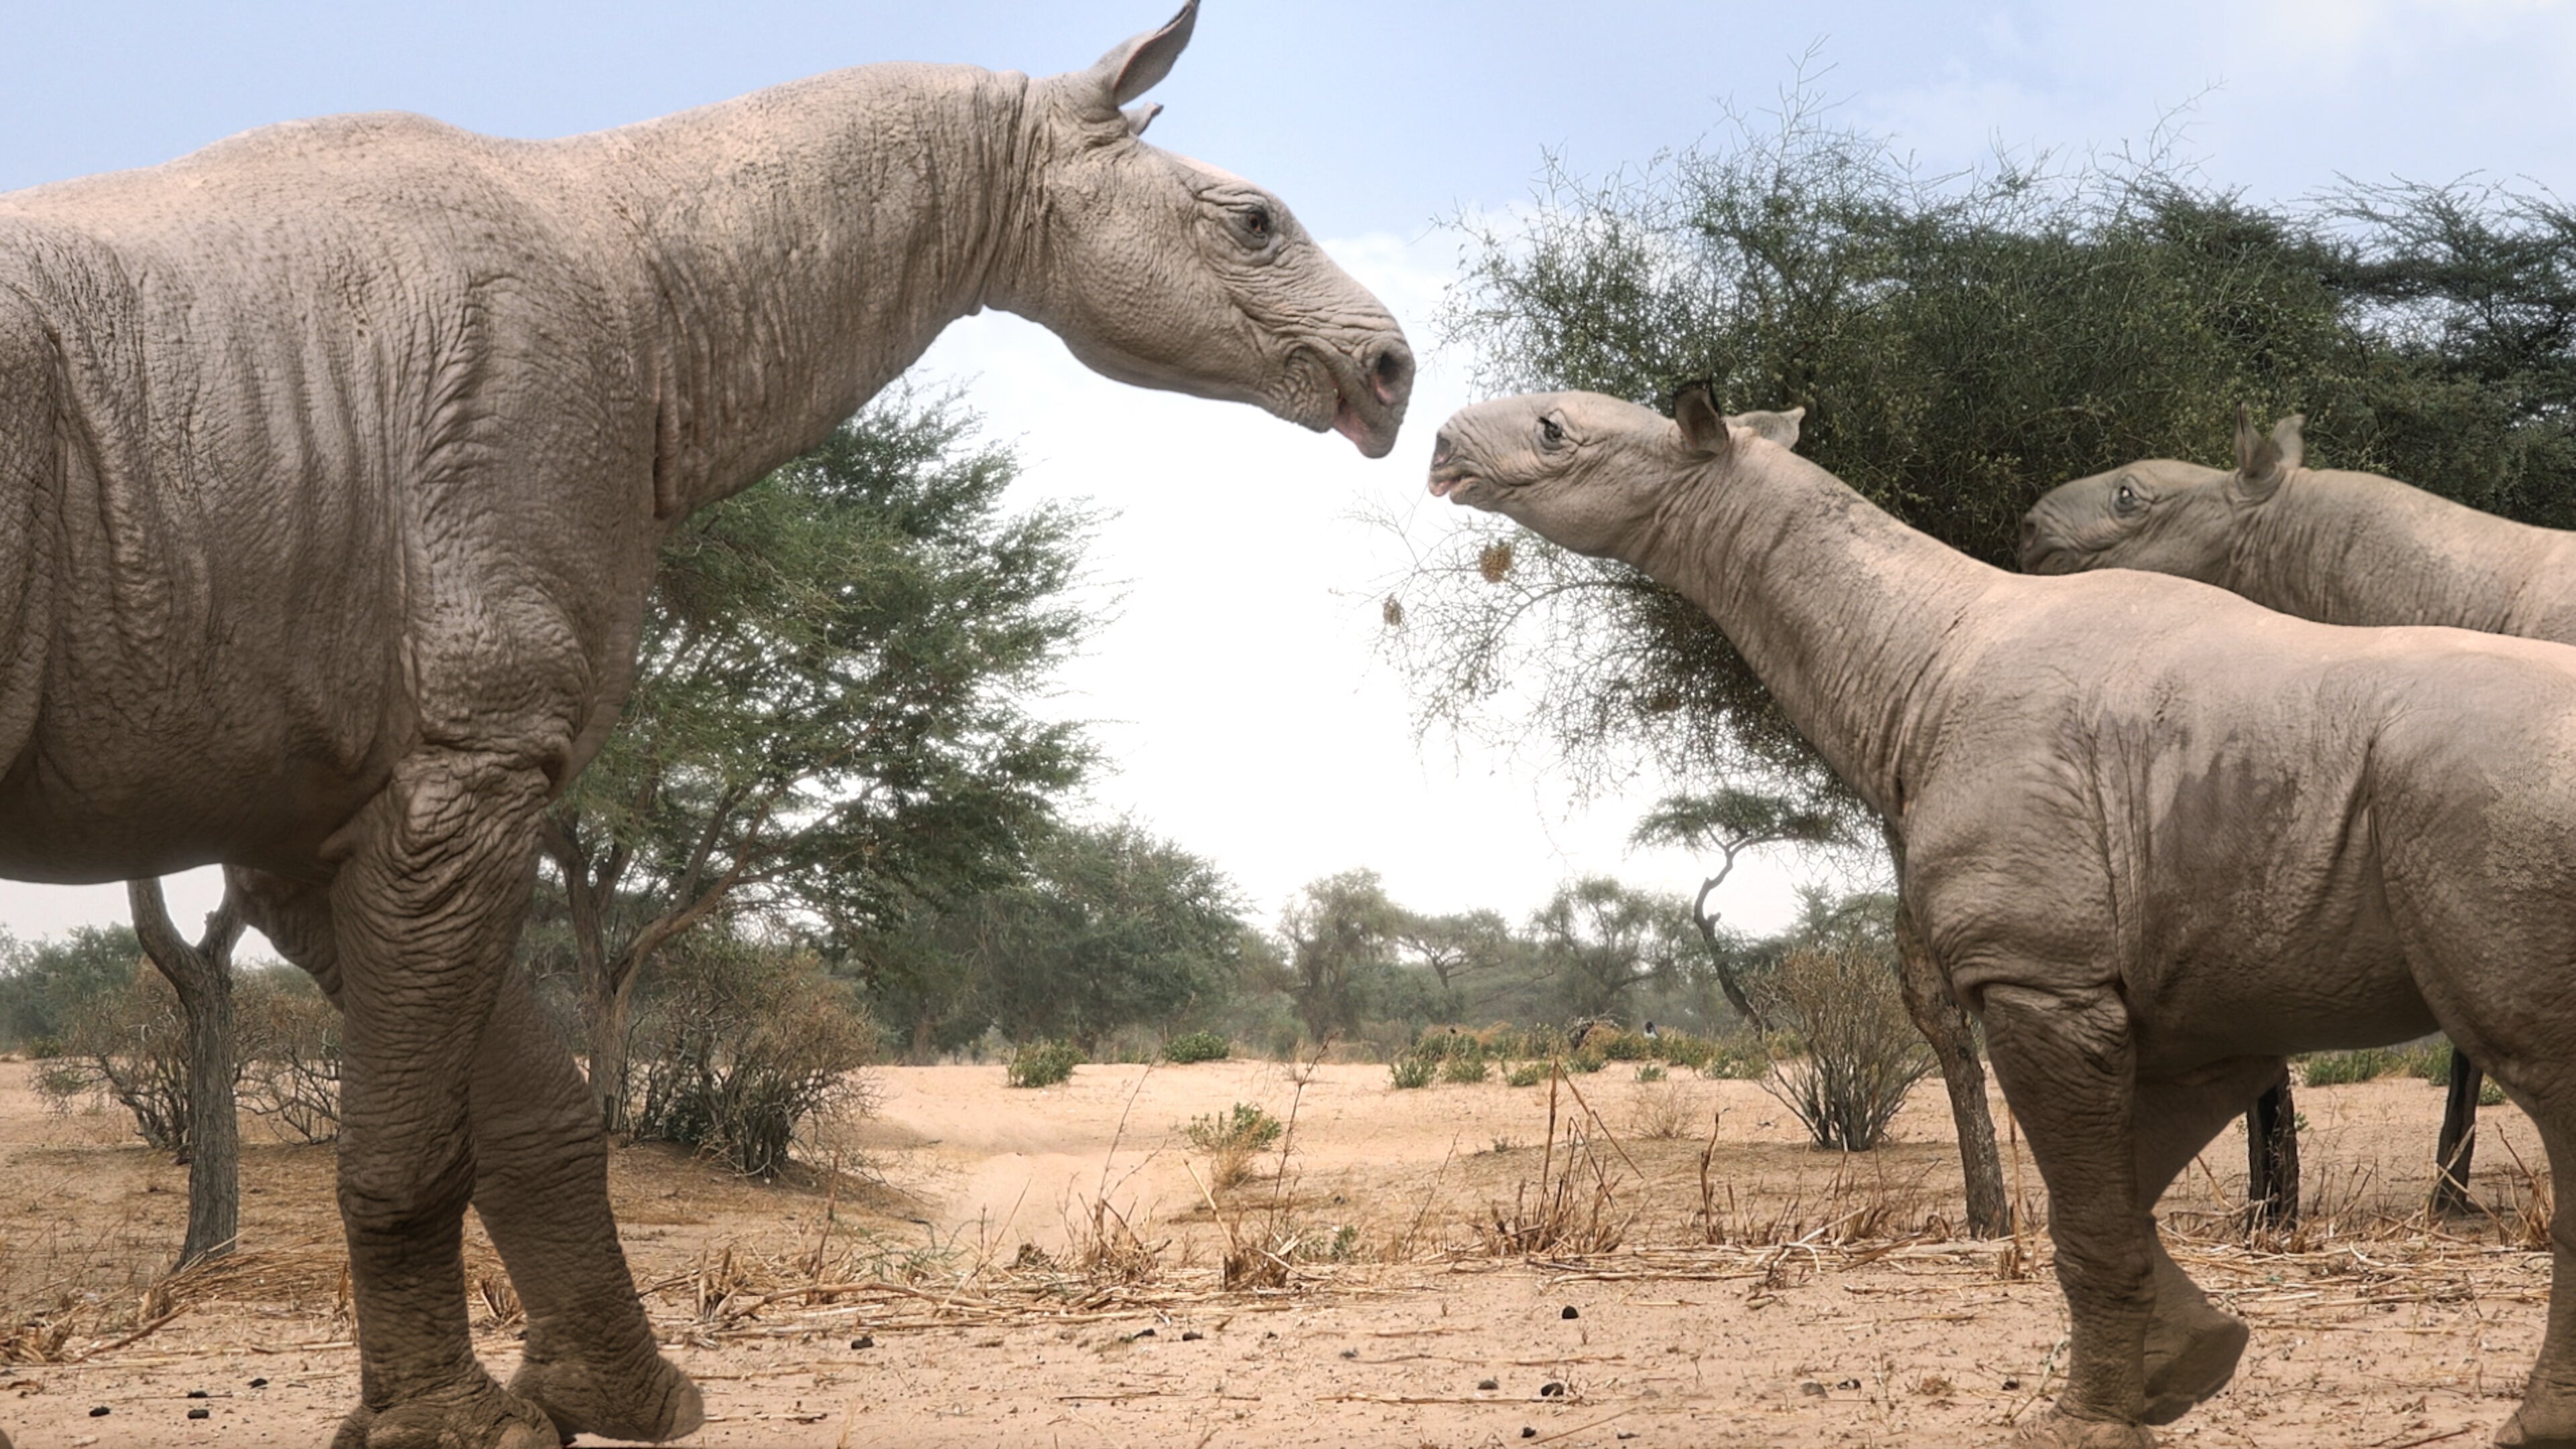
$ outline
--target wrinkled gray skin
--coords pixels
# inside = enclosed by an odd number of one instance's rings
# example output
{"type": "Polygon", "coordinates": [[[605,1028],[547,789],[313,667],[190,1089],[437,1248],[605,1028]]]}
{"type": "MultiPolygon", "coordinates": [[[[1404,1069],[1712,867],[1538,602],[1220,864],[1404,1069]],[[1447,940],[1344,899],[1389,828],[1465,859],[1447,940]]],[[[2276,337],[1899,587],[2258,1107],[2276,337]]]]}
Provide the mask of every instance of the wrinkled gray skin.
{"type": "MultiPolygon", "coordinates": [[[[2556,1174],[2558,1275],[2566,1277],[2576,1224],[2576,922],[2564,908],[2576,882],[2576,649],[2448,629],[2348,630],[2298,620],[2201,584],[2132,570],[2036,579],[1987,567],[1901,525],[1783,446],[1721,421],[1703,393],[1687,394],[1676,420],[1588,393],[1511,398],[1462,410],[1439,434],[1431,490],[1505,515],[1574,550],[1628,560],[1705,607],[1831,766],[1896,826],[1905,847],[1905,900],[1962,999],[1982,1018],[1995,1066],[2050,1189],[2058,1274],[2074,1319],[2068,1382],[2054,1412],[2015,1441],[2055,1449],[2132,1449],[2228,1381],[2247,1336],[2213,1307],[2160,1247],[2151,1210],[2170,1180],[2302,1050],[2400,1041],[2441,1026],[2489,1068],[2540,1127],[2556,1174]]],[[[2557,1295],[2525,1399],[2498,1444],[2576,1447],[2576,1297],[2557,1295]]]]}
{"type": "Polygon", "coordinates": [[[573,1061],[506,964],[526,907],[536,812],[595,752],[626,692],[657,547],[673,522],[811,447],[917,357],[948,322],[989,304],[1035,318],[1111,377],[1258,405],[1309,428],[1339,427],[1372,457],[1393,446],[1412,372],[1397,324],[1255,186],[1137,141],[1151,108],[1119,109],[1164,75],[1188,38],[1193,10],[1081,72],[1049,78],[896,64],[843,71],[625,129],[545,143],[490,140],[407,115],[353,116],[266,128],[163,166],[0,195],[0,873],[49,882],[133,879],[223,861],[254,923],[321,981],[346,1016],[339,1196],[352,1256],[364,1396],[336,1439],[341,1446],[554,1449],[559,1431],[666,1440],[701,1422],[698,1392],[658,1355],[618,1245],[605,1194],[605,1146],[573,1061]],[[458,1244],[470,1197],[529,1309],[525,1363],[505,1393],[471,1355],[458,1244]]]}
{"type": "Polygon", "coordinates": [[[2042,498],[2024,518],[2019,551],[2024,569],[2046,575],[2120,566],[2169,573],[2218,585],[2284,613],[2344,625],[2437,624],[2576,644],[2576,533],[2533,527],[2484,513],[2376,474],[2305,468],[2300,416],[2285,418],[2266,436],[2240,415],[2234,471],[2163,459],[2146,460],[2062,485],[2042,498]]]}

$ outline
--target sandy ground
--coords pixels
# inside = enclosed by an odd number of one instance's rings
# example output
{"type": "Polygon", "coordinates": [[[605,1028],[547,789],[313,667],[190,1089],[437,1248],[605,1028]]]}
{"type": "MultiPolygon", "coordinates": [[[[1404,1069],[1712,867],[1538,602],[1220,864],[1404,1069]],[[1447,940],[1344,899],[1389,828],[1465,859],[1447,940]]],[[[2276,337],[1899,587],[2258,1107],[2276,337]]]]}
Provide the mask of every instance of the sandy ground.
{"type": "MultiPolygon", "coordinates": [[[[1382,1067],[1324,1066],[1301,1086],[1273,1063],[1087,1068],[1056,1089],[1008,1091],[996,1065],[877,1072],[878,1111],[827,1146],[873,1180],[752,1185],[660,1148],[622,1149],[611,1181],[639,1281],[672,1355],[704,1385],[712,1420],[691,1443],[750,1446],[1259,1445],[1998,1445],[2049,1401],[2065,1329],[2042,1244],[1959,1243],[1956,1174],[1938,1090],[1918,1091],[1887,1150],[1850,1159],[1808,1150],[1793,1119],[1752,1083],[1637,1083],[1626,1066],[1578,1080],[1589,1110],[1562,1096],[1550,1151],[1547,1089],[1449,1085],[1396,1093],[1382,1067]],[[1563,1177],[1565,1122],[1596,1117],[1618,1141],[1595,1137],[1615,1249],[1530,1259],[1483,1252],[1495,1222],[1526,1221],[1541,1173],[1563,1177]],[[1290,1154],[1230,1191],[1202,1191],[1210,1170],[1179,1129],[1242,1100],[1297,1121],[1290,1154]],[[1279,1248],[1294,1266],[1285,1289],[1223,1291],[1215,1265],[1242,1243],[1279,1248]]],[[[39,1362],[0,1362],[0,1422],[24,1449],[95,1445],[319,1444],[356,1392],[324,1150],[247,1142],[244,1247],[227,1280],[144,1301],[184,1217],[184,1169],[132,1142],[121,1115],[46,1112],[27,1090],[24,1064],[0,1066],[0,1332],[34,1320],[75,1325],[39,1362]]],[[[2301,1091],[2309,1192],[2327,1221],[2255,1253],[2213,1229],[2243,1183],[2242,1135],[2225,1136],[2166,1203],[2188,1267],[2256,1330],[2236,1385],[2161,1437],[2174,1445],[2480,1445],[2509,1412],[2541,1330],[2548,1262],[2515,1245],[2538,1147],[2511,1108],[2488,1112],[2476,1189],[2492,1211],[2427,1234],[2402,1225],[2422,1196],[2441,1093],[2415,1081],[2301,1091]]],[[[478,1241],[469,1257],[479,1349],[504,1374],[516,1349],[505,1282],[478,1241]]]]}

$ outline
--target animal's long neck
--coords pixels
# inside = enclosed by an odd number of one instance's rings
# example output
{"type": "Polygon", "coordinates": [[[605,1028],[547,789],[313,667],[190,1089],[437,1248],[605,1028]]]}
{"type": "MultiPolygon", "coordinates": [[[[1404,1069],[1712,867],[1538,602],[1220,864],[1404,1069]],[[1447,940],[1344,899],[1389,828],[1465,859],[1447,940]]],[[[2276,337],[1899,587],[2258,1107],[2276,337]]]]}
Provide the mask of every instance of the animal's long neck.
{"type": "Polygon", "coordinates": [[[565,143],[596,176],[631,230],[658,298],[659,485],[665,510],[683,512],[731,494],[813,445],[918,357],[948,323],[977,309],[1008,263],[1020,202],[1035,163],[1027,77],[958,67],[880,65],[832,73],[678,115],[565,143]]]}
{"type": "Polygon", "coordinates": [[[1701,605],[1728,636],[1792,721],[1844,781],[1891,819],[1902,815],[1909,758],[1942,670],[1942,651],[1963,614],[2003,575],[1894,520],[1819,467],[1771,445],[1739,442],[1735,465],[1705,468],[1672,491],[1660,525],[1628,556],[1648,573],[1701,605]]]}
{"type": "Polygon", "coordinates": [[[2515,523],[2376,475],[2347,472],[2298,473],[2255,512],[2231,556],[2228,587],[2270,608],[2323,622],[2350,625],[2447,625],[2489,632],[2551,637],[2576,623],[2576,535],[2515,523]]]}

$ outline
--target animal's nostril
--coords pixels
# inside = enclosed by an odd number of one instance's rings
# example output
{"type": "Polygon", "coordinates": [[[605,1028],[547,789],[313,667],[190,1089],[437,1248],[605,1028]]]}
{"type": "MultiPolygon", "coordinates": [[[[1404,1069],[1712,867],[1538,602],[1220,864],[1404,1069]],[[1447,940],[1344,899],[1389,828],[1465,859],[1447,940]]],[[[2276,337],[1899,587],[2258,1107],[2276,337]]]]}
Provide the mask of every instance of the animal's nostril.
{"type": "Polygon", "coordinates": [[[1432,460],[1434,465],[1446,463],[1450,459],[1452,452],[1452,442],[1449,433],[1445,430],[1436,435],[1432,460]]]}
{"type": "Polygon", "coordinates": [[[1372,385],[1382,403],[1394,404],[1408,396],[1414,365],[1408,349],[1400,342],[1388,342],[1378,353],[1370,367],[1372,385]]]}

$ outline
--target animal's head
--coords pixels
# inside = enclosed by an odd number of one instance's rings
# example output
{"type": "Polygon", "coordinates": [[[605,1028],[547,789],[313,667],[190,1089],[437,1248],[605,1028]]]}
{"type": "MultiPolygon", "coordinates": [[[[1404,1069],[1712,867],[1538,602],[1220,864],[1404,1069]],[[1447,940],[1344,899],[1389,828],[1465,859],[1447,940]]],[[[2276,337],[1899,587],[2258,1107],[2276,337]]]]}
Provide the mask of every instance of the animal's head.
{"type": "Polygon", "coordinates": [[[1721,416],[1709,388],[1695,384],[1679,393],[1672,419],[1621,399],[1581,392],[1524,395],[1475,404],[1454,414],[1436,436],[1429,491],[1457,503],[1503,514],[1567,549],[1590,555],[1632,558],[1685,479],[1730,462],[1757,438],[1793,447],[1805,409],[1721,416]]]}
{"type": "Polygon", "coordinates": [[[2021,567],[2031,573],[2060,574],[2098,568],[2122,567],[2170,574],[2222,585],[2240,533],[2304,461],[2303,416],[2283,418],[2268,435],[2255,428],[2249,411],[2240,406],[2236,440],[2237,466],[2233,472],[2171,460],[2147,460],[2064,484],[2044,496],[2023,519],[2019,549],[2021,567]]]}
{"type": "Polygon", "coordinates": [[[1087,366],[1124,382],[1253,404],[1311,429],[1335,428],[1369,457],[1383,457],[1395,443],[1412,384],[1415,363],[1400,328],[1382,304],[1331,261],[1276,196],[1239,177],[1141,141],[1159,106],[1134,102],[1166,75],[1190,39],[1198,0],[1191,0],[1172,21],[1111,51],[1089,70],[1050,77],[1032,87],[1041,160],[1025,219],[1023,271],[1005,303],[1052,328],[1087,366]]]}

